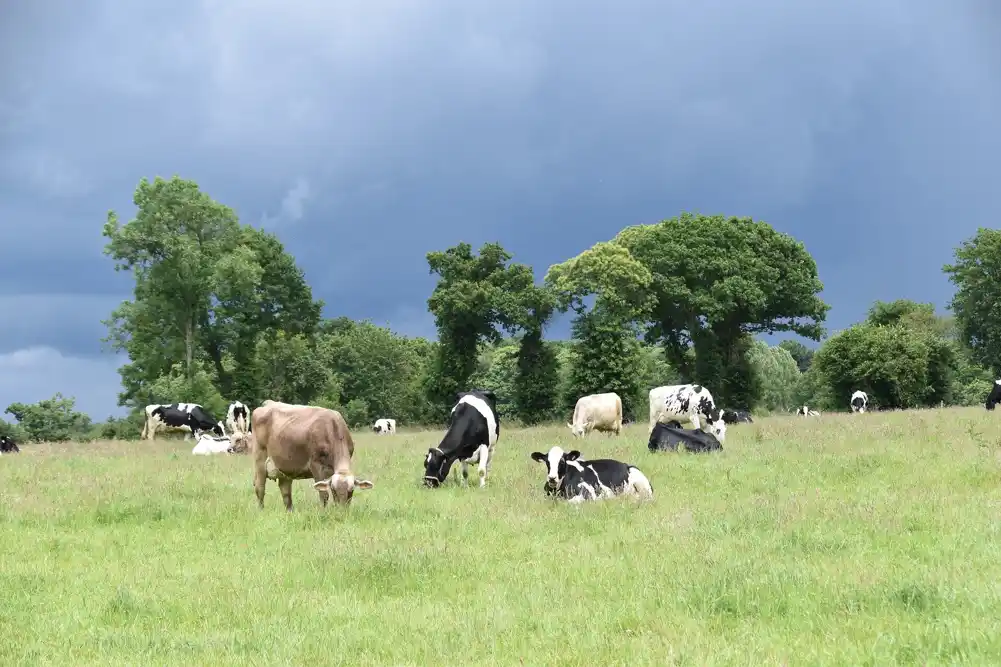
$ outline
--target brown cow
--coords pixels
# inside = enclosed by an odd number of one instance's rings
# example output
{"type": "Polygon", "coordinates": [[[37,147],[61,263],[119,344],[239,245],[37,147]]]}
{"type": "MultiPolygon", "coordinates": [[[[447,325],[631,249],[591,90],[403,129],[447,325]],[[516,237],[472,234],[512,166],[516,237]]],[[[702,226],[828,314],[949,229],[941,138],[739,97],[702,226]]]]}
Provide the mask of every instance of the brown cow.
{"type": "Polygon", "coordinates": [[[349,504],[355,489],[372,489],[372,481],[356,479],[351,470],[351,459],[354,449],[352,437],[341,414],[334,410],[313,406],[296,405],[267,400],[251,413],[252,432],[249,437],[254,452],[255,464],[254,486],[259,505],[262,509],[267,479],[277,480],[287,511],[292,511],[292,480],[312,478],[319,494],[322,505],[326,506],[331,492],[338,503],[349,504]]]}

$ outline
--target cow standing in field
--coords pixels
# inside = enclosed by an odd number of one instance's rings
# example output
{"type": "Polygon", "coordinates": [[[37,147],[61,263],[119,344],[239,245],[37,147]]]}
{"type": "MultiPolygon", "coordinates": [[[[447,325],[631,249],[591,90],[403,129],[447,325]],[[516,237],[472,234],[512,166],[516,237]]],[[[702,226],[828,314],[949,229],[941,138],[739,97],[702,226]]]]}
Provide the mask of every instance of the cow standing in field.
{"type": "Polygon", "coordinates": [[[990,411],[995,409],[995,407],[1001,400],[1001,379],[995,380],[994,384],[986,400],[985,408],[990,411]]]}
{"type": "Polygon", "coordinates": [[[571,423],[566,424],[574,437],[584,437],[593,430],[619,435],[622,427],[622,402],[619,396],[613,392],[583,396],[576,403],[571,423]]]}
{"type": "Polygon", "coordinates": [[[812,416],[819,416],[820,414],[818,411],[809,409],[808,406],[804,405],[796,410],[795,413],[796,415],[805,417],[812,416]]]}
{"type": "Polygon", "coordinates": [[[673,421],[669,423],[659,423],[655,425],[648,442],[648,448],[651,452],[662,451],[677,451],[679,444],[684,446],[686,451],[696,453],[722,450],[722,445],[711,433],[707,433],[701,429],[689,430],[683,429],[678,421],[673,421]]]}
{"type": "Polygon", "coordinates": [[[753,423],[751,415],[748,411],[726,409],[720,410],[724,422],[728,424],[745,423],[753,423]]]}
{"type": "Polygon", "coordinates": [[[19,447],[12,439],[5,435],[6,436],[0,436],[0,454],[4,454],[19,453],[19,447]]]}
{"type": "Polygon", "coordinates": [[[721,442],[725,440],[726,424],[710,392],[703,386],[696,384],[677,385],[657,387],[649,391],[649,433],[653,432],[656,422],[662,422],[671,417],[676,417],[683,423],[687,421],[697,430],[701,427],[700,419],[704,419],[708,430],[721,442]]]}
{"type": "Polygon", "coordinates": [[[439,487],[447,478],[454,461],[461,461],[462,485],[468,485],[468,464],[478,463],[479,486],[484,488],[490,463],[499,434],[499,421],[496,409],[496,395],[490,390],[474,390],[457,394],[457,401],[450,414],[449,426],[438,447],[429,448],[425,461],[424,484],[431,488],[439,487]]]}
{"type": "Polygon", "coordinates": [[[349,504],[356,489],[372,489],[372,481],[355,478],[351,466],[354,444],[346,422],[338,411],[320,407],[290,404],[267,400],[252,412],[253,433],[248,436],[254,456],[254,486],[259,506],[263,508],[266,483],[268,479],[277,480],[287,512],[292,512],[292,484],[294,480],[312,478],[322,504],[325,508],[332,493],[335,502],[349,504]]]}
{"type": "Polygon", "coordinates": [[[396,420],[389,418],[382,418],[376,420],[372,428],[375,433],[380,434],[396,434],[396,420]]]}
{"type": "Polygon", "coordinates": [[[585,501],[620,496],[637,496],[642,499],[653,499],[653,491],[648,479],[639,469],[632,465],[612,459],[603,459],[579,461],[581,453],[576,450],[565,453],[559,446],[553,446],[548,453],[532,452],[531,459],[546,464],[547,474],[545,489],[547,494],[567,499],[570,503],[577,504],[585,501]]]}
{"type": "Polygon", "coordinates": [[[853,413],[865,413],[868,402],[868,397],[865,391],[857,390],[851,395],[850,405],[853,413]]]}
{"type": "Polygon", "coordinates": [[[231,433],[249,433],[249,412],[247,406],[239,401],[235,401],[230,404],[227,412],[226,425],[231,433]]]}
{"type": "Polygon", "coordinates": [[[193,434],[196,438],[204,431],[210,431],[218,436],[225,436],[226,432],[222,422],[218,421],[199,404],[187,403],[176,403],[172,404],[155,404],[147,405],[145,409],[146,419],[140,438],[153,440],[157,430],[179,430],[185,432],[184,440],[188,440],[189,436],[193,434]]]}

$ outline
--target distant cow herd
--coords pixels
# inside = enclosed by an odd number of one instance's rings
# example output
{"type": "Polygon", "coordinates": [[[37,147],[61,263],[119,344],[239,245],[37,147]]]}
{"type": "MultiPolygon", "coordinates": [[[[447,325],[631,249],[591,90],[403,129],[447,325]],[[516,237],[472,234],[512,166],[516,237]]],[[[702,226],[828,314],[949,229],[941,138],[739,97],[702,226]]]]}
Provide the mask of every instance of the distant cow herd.
{"type": "MultiPolygon", "coordinates": [[[[159,431],[180,431],[196,439],[192,455],[252,453],[254,465],[254,491],[262,508],[268,479],[277,482],[287,511],[292,511],[292,481],[311,478],[324,507],[332,496],[338,504],[350,503],[355,490],[373,489],[373,482],[357,477],[351,468],[355,444],[342,414],[332,409],[267,400],[252,411],[238,400],[230,404],[224,423],[197,403],[148,404],[140,440],[153,440],[159,431]]],[[[656,387],[649,391],[648,449],[652,452],[685,450],[696,454],[722,450],[728,425],[753,422],[749,411],[718,409],[709,390],[698,383],[656,387]]],[[[429,448],[424,459],[423,485],[432,489],[444,485],[456,461],[461,465],[453,478],[468,486],[469,466],[476,465],[480,488],[485,486],[501,429],[494,391],[478,389],[458,393],[444,434],[438,446],[429,448]]],[[[620,496],[652,499],[654,489],[645,474],[632,464],[610,459],[582,460],[580,450],[566,451],[554,445],[548,452],[531,452],[531,459],[546,465],[545,494],[574,503],[620,496]]],[[[623,426],[622,400],[615,392],[583,396],[576,402],[569,428],[574,438],[582,438],[595,431],[618,436],[623,426]]],[[[852,413],[865,413],[870,406],[868,395],[860,390],[853,393],[849,402],[852,413]]],[[[396,419],[380,418],[371,427],[376,434],[388,435],[397,433],[396,419]]],[[[1001,380],[996,381],[987,399],[985,409],[992,410],[1001,400],[1001,380]]],[[[20,452],[17,444],[8,436],[0,436],[0,455],[20,452]]],[[[820,414],[805,405],[796,410],[796,414],[806,417],[820,414]]]]}

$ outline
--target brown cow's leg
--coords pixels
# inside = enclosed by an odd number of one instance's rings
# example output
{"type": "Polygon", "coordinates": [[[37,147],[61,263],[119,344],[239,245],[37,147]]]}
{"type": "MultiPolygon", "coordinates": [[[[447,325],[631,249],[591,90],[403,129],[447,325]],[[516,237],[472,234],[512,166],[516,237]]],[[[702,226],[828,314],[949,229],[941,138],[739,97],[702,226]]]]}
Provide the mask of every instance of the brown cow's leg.
{"type": "Polygon", "coordinates": [[[292,484],[293,480],[291,478],[280,475],[278,481],[279,486],[286,508],[287,512],[293,511],[292,500],[292,484]]]}
{"type": "Polygon", "coordinates": [[[259,506],[259,508],[263,509],[264,503],[265,489],[267,478],[265,468],[259,465],[255,467],[254,484],[255,491],[259,506]]]}

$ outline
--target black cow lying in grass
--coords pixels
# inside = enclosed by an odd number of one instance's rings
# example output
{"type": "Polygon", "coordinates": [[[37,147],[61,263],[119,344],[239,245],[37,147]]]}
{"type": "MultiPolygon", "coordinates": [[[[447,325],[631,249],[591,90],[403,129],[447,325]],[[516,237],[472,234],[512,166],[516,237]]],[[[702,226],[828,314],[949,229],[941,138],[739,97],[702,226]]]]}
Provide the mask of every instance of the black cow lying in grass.
{"type": "Polygon", "coordinates": [[[649,451],[678,451],[679,443],[688,452],[699,453],[722,450],[722,446],[715,436],[700,429],[691,430],[683,429],[678,421],[674,420],[667,423],[657,423],[651,433],[648,445],[649,451]]]}
{"type": "Polygon", "coordinates": [[[625,495],[637,496],[646,499],[653,498],[653,491],[648,479],[639,469],[629,464],[609,459],[600,459],[585,461],[578,460],[581,454],[577,449],[566,453],[558,446],[553,446],[547,454],[533,452],[530,458],[545,464],[547,468],[547,480],[544,487],[546,494],[568,499],[570,503],[576,504],[586,501],[625,495]]]}

